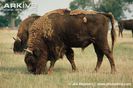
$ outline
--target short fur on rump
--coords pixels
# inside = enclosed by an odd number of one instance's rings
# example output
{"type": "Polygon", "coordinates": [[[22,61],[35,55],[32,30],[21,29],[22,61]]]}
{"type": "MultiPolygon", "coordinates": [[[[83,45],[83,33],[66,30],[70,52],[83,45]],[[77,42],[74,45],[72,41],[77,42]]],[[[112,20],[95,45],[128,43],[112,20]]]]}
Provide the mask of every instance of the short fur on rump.
{"type": "Polygon", "coordinates": [[[91,10],[86,11],[84,10],[80,10],[76,9],[78,10],[74,10],[70,12],[70,15],[74,15],[85,14],[96,14],[98,12],[91,10]]]}
{"type": "Polygon", "coordinates": [[[45,16],[47,16],[51,14],[57,13],[61,15],[65,15],[63,14],[68,13],[71,11],[67,9],[57,9],[46,13],[45,16]]]}

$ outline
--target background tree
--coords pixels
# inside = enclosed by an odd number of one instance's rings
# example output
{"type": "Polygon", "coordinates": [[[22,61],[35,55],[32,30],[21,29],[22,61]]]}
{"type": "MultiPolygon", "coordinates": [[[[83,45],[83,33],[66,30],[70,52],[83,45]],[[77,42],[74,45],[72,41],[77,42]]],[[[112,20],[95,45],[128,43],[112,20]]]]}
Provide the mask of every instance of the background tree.
{"type": "Polygon", "coordinates": [[[96,10],[106,12],[112,12],[113,16],[114,15],[117,20],[119,20],[126,15],[124,13],[125,10],[129,10],[128,5],[131,4],[132,4],[133,0],[102,0],[102,4],[101,2],[99,9],[98,7],[96,10]]]}
{"type": "Polygon", "coordinates": [[[15,26],[19,26],[20,22],[22,21],[19,15],[15,20],[15,26]]]}
{"type": "Polygon", "coordinates": [[[75,0],[71,2],[69,8],[72,10],[76,9],[80,9],[87,10],[88,8],[91,9],[95,6],[94,4],[94,0],[75,0]]]}
{"type": "Polygon", "coordinates": [[[130,12],[130,8],[127,7],[129,6],[127,5],[132,4],[133,0],[98,0],[97,2],[94,0],[73,0],[70,4],[70,9],[72,10],[76,9],[91,10],[89,9],[103,12],[112,12],[112,13],[115,17],[117,20],[118,20],[123,17],[124,17],[124,11],[127,10],[130,12]]]}
{"type": "Polygon", "coordinates": [[[32,14],[30,15],[32,16],[40,16],[38,14],[34,13],[32,14]]]}
{"type": "Polygon", "coordinates": [[[4,16],[1,15],[0,18],[0,27],[4,27],[8,26],[8,19],[4,16]]]}
{"type": "Polygon", "coordinates": [[[15,27],[15,21],[19,14],[26,9],[28,8],[20,8],[22,9],[14,8],[9,8],[11,9],[3,8],[3,6],[7,3],[20,3],[24,2],[24,3],[28,4],[31,2],[28,0],[4,0],[0,2],[1,4],[0,5],[2,8],[1,7],[1,12],[4,13],[5,17],[9,20],[9,22],[8,26],[13,27],[15,27]],[[12,9],[11,11],[9,10],[12,9]]]}

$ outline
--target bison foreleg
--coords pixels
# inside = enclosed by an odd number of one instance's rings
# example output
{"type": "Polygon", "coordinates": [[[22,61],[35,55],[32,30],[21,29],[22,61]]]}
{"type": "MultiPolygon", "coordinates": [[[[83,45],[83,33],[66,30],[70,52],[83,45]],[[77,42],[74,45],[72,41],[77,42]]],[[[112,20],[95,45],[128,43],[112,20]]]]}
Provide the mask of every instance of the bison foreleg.
{"type": "Polygon", "coordinates": [[[66,53],[65,54],[70,63],[72,67],[72,71],[76,71],[77,70],[74,60],[74,52],[71,48],[67,48],[66,51],[66,53]]]}
{"type": "Polygon", "coordinates": [[[101,49],[98,49],[100,48],[96,45],[94,44],[93,43],[94,47],[97,57],[97,62],[96,66],[94,70],[95,72],[99,72],[98,71],[102,63],[104,54],[103,53],[101,49]]]}
{"type": "Polygon", "coordinates": [[[50,66],[48,70],[48,74],[49,74],[53,71],[54,65],[56,61],[57,60],[53,60],[50,62],[50,66]]]}

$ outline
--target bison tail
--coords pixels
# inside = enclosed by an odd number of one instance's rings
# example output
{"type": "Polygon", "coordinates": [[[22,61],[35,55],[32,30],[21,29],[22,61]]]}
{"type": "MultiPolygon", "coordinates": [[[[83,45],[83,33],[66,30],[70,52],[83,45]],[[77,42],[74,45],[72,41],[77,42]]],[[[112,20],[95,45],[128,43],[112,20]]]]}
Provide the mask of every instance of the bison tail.
{"type": "Polygon", "coordinates": [[[111,51],[113,52],[114,45],[116,38],[116,33],[114,27],[114,15],[113,17],[112,13],[99,13],[109,18],[111,22],[112,27],[111,32],[112,45],[111,51]]]}
{"type": "Polygon", "coordinates": [[[112,53],[113,51],[114,45],[116,38],[116,34],[114,26],[114,17],[111,12],[110,14],[109,12],[110,18],[110,19],[112,27],[111,33],[112,43],[112,53]]]}

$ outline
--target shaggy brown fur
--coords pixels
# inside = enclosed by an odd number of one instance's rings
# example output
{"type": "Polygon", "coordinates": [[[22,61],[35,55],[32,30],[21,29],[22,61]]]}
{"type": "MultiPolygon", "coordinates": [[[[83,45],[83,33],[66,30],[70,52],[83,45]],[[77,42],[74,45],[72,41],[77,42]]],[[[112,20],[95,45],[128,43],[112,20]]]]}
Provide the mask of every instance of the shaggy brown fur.
{"type": "MultiPolygon", "coordinates": [[[[42,69],[44,69],[40,66],[40,63],[44,63],[46,62],[45,61],[53,59],[52,60],[52,61],[56,61],[58,58],[63,56],[62,53],[64,49],[63,48],[65,46],[61,45],[62,44],[57,45],[56,43],[56,47],[53,43],[55,42],[51,42],[49,41],[54,40],[53,35],[54,37],[52,23],[50,19],[47,16],[47,14],[43,16],[34,22],[32,26],[29,31],[30,35],[29,33],[28,46],[28,50],[32,51],[33,53],[37,51],[37,52],[41,53],[41,56],[38,57],[41,57],[40,60],[42,59],[43,62],[44,60],[44,62],[36,63],[38,66],[35,68],[39,68],[34,71],[33,72],[33,73],[38,74],[43,73],[42,69]],[[50,52],[49,54],[46,52],[50,52]],[[58,47],[59,45],[61,46],[59,47],[58,47]],[[39,50],[39,51],[36,50],[40,49],[39,50]],[[50,40],[47,40],[48,39],[50,40]],[[39,69],[41,70],[38,70],[39,69]],[[62,48],[61,47],[62,46],[62,48]]],[[[30,60],[26,59],[24,60],[27,62],[30,60]]],[[[26,56],[27,58],[29,54],[27,54],[26,56]]],[[[47,65],[45,64],[41,64],[41,65],[45,66],[43,65],[47,65]]],[[[50,63],[53,64],[53,62],[50,63]]],[[[31,67],[28,68],[31,69],[31,67]]]]}
{"type": "Polygon", "coordinates": [[[107,39],[108,29],[109,28],[108,24],[109,20],[111,21],[112,25],[111,33],[112,37],[112,48],[113,46],[113,45],[115,37],[115,32],[113,23],[113,19],[112,15],[108,14],[86,14],[70,15],[70,13],[69,12],[62,15],[59,13],[54,13],[40,17],[39,19],[35,21],[30,29],[30,31],[28,43],[28,50],[32,51],[27,53],[25,57],[25,60],[28,70],[36,74],[40,74],[46,71],[46,64],[49,59],[51,61],[50,70],[53,68],[55,62],[58,58],[63,56],[65,54],[67,58],[70,62],[72,66],[72,69],[75,70],[76,68],[74,60],[74,53],[72,49],[73,47],[76,48],[84,48],[88,46],[89,44],[93,43],[95,51],[97,55],[97,60],[98,58],[97,64],[95,70],[96,72],[100,68],[103,58],[104,54],[105,55],[107,56],[111,66],[111,72],[115,72],[115,65],[113,57],[113,54],[109,47],[107,39]],[[83,20],[84,17],[88,20],[85,24],[83,20]]]}
{"type": "MultiPolygon", "coordinates": [[[[54,36],[55,37],[53,32],[54,30],[52,26],[51,18],[50,20],[48,17],[49,15],[54,14],[61,14],[59,15],[69,14],[69,10],[65,9],[56,9],[58,10],[51,11],[47,13],[43,16],[34,22],[32,26],[29,31],[32,35],[29,35],[29,39],[28,44],[30,47],[34,47],[35,49],[36,45],[38,48],[38,45],[36,43],[38,42],[36,41],[33,42],[33,40],[38,40],[39,43],[39,39],[38,38],[43,35],[44,38],[48,38],[50,40],[51,38],[52,40],[54,36]]],[[[62,49],[60,50],[61,49],[57,47],[59,46],[56,46],[55,51],[59,51],[58,52],[62,51],[62,49]]],[[[57,53],[60,55],[56,55],[61,57],[62,54],[60,53],[61,54],[57,53]]],[[[59,45],[61,45],[60,43],[59,45]]],[[[63,45],[62,46],[63,48],[63,45]]]]}
{"type": "Polygon", "coordinates": [[[29,33],[28,32],[29,29],[34,21],[40,17],[41,16],[29,16],[29,17],[22,21],[20,25],[18,31],[16,40],[15,38],[13,39],[15,39],[13,51],[16,52],[22,52],[24,49],[25,48],[27,47],[27,42],[29,33]]]}

